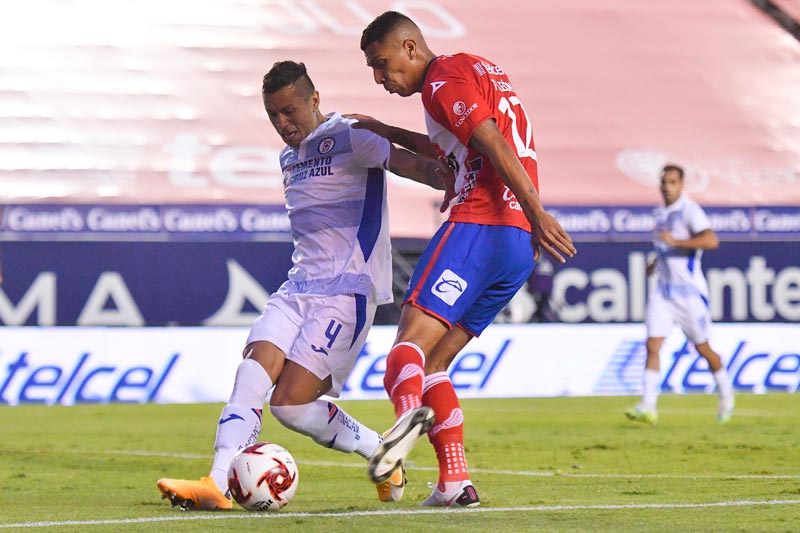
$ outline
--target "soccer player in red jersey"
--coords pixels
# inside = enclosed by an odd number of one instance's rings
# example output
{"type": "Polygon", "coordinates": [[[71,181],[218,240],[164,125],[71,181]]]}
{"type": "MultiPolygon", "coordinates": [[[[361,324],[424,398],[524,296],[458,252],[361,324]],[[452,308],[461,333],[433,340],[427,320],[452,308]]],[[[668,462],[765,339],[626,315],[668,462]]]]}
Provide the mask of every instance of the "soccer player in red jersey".
{"type": "Polygon", "coordinates": [[[382,480],[403,462],[418,438],[427,432],[439,460],[439,482],[423,506],[478,506],[480,500],[469,478],[463,447],[463,416],[457,396],[446,371],[456,354],[475,336],[480,334],[526,281],[541,247],[561,262],[577,253],[570,237],[542,205],[538,193],[538,172],[531,125],[521,102],[502,67],[471,53],[437,56],[428,47],[418,26],[403,14],[391,11],[379,15],[362,33],[361,46],[375,81],[391,93],[405,97],[421,92],[429,137],[360,116],[361,126],[380,134],[395,143],[422,154],[443,153],[456,175],[456,197],[452,203],[449,219],[432,239],[414,271],[403,306],[394,347],[388,355],[384,385],[394,405],[398,420],[370,461],[369,474],[375,480],[382,480]]]}

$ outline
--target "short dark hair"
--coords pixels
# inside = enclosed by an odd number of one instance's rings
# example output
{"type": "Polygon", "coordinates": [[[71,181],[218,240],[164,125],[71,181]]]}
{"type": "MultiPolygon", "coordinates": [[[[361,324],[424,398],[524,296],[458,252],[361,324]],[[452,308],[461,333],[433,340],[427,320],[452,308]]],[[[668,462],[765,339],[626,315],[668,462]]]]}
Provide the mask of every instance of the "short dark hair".
{"type": "Polygon", "coordinates": [[[262,85],[262,94],[272,94],[283,88],[294,84],[303,89],[309,98],[315,90],[315,87],[307,72],[306,66],[302,63],[287,60],[274,63],[270,70],[264,75],[262,85]]]}
{"type": "Polygon", "coordinates": [[[363,52],[369,45],[375,42],[380,42],[389,34],[402,24],[409,23],[416,26],[412,19],[401,13],[394,11],[387,11],[374,19],[363,31],[360,43],[360,47],[363,52]]]}
{"type": "Polygon", "coordinates": [[[662,177],[666,172],[673,171],[677,172],[681,181],[683,181],[684,177],[684,170],[682,167],[675,164],[667,164],[662,169],[661,173],[662,177]]]}

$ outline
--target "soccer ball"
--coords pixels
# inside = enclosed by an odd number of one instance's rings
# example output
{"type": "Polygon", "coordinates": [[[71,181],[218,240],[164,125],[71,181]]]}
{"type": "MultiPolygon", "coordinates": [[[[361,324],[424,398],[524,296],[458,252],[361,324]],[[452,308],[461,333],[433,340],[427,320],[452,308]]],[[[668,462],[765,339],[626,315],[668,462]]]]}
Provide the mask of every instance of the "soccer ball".
{"type": "Polygon", "coordinates": [[[284,448],[274,443],[260,442],[240,450],[233,458],[228,471],[228,485],[231,495],[236,502],[248,511],[264,511],[277,512],[289,502],[297,490],[299,477],[297,466],[291,454],[284,448]]]}

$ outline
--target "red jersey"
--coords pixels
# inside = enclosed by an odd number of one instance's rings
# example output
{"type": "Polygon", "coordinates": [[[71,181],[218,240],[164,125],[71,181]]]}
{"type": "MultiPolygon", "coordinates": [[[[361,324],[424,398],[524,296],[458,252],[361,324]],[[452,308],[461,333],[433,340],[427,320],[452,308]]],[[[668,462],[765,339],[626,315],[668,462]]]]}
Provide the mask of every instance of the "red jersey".
{"type": "Polygon", "coordinates": [[[469,147],[469,142],[476,128],[486,120],[493,119],[509,145],[517,154],[538,192],[538,172],[531,123],[507,76],[502,68],[478,56],[461,53],[456,55],[439,56],[429,65],[422,93],[427,128],[430,139],[441,148],[456,168],[456,188],[458,195],[448,220],[483,224],[514,226],[530,231],[531,227],[516,198],[493,167],[487,156],[469,147]]]}

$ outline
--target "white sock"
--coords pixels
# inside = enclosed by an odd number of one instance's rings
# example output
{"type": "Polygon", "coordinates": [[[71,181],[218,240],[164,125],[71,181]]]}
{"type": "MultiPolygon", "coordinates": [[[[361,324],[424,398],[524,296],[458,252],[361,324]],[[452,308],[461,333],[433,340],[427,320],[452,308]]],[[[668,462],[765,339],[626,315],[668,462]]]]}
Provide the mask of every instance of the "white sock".
{"type": "Polygon", "coordinates": [[[377,448],[381,440],[380,434],[365,426],[353,418],[333,402],[318,400],[309,404],[289,406],[269,406],[273,416],[286,427],[302,434],[309,436],[316,442],[326,447],[345,452],[354,452],[365,458],[369,458],[377,448]]]}
{"type": "Polygon", "coordinates": [[[655,410],[659,393],[660,385],[660,371],[652,369],[646,368],[644,375],[644,389],[642,402],[645,408],[655,410]]]}
{"type": "Polygon", "coordinates": [[[463,480],[448,482],[444,482],[444,489],[442,492],[449,497],[459,495],[461,491],[462,487],[473,484],[468,478],[467,480],[463,480]]]}
{"type": "Polygon", "coordinates": [[[238,367],[232,392],[228,403],[223,409],[219,419],[215,443],[215,456],[210,475],[224,495],[228,489],[227,476],[230,463],[234,455],[241,449],[258,441],[261,428],[262,411],[266,396],[273,384],[265,369],[258,362],[251,359],[244,359],[238,367]]]}
{"type": "Polygon", "coordinates": [[[733,388],[725,367],[722,367],[712,373],[712,374],[716,382],[720,399],[724,401],[729,401],[733,400],[734,394],[733,388]]]}

